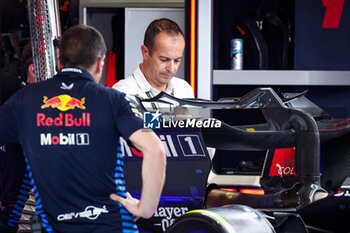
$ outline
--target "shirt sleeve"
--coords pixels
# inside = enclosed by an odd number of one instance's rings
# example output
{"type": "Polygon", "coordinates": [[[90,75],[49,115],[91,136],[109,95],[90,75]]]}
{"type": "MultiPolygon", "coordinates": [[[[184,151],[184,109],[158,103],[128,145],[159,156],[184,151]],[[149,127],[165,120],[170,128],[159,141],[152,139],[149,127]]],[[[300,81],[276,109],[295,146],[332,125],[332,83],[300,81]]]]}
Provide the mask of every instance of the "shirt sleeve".
{"type": "Polygon", "coordinates": [[[132,78],[131,80],[129,76],[129,78],[121,80],[115,84],[111,87],[117,90],[126,94],[139,94],[140,90],[141,91],[138,87],[137,83],[133,83],[132,78]]]}
{"type": "Polygon", "coordinates": [[[17,117],[19,113],[18,110],[19,103],[15,103],[18,95],[14,95],[3,105],[0,108],[0,145],[10,144],[15,143],[19,143],[18,136],[17,117]]]}
{"type": "Polygon", "coordinates": [[[129,90],[130,92],[130,88],[126,85],[125,80],[120,80],[118,83],[114,84],[112,88],[124,93],[128,93],[129,90]]]}
{"type": "Polygon", "coordinates": [[[192,88],[186,81],[181,79],[178,79],[176,80],[178,83],[175,90],[175,96],[181,98],[194,98],[194,92],[192,88]]]}
{"type": "Polygon", "coordinates": [[[129,139],[129,138],[134,132],[143,127],[143,121],[141,117],[140,118],[140,114],[135,106],[131,106],[130,102],[125,98],[125,94],[121,93],[119,93],[119,112],[118,110],[116,121],[117,127],[121,135],[124,139],[129,139]]]}

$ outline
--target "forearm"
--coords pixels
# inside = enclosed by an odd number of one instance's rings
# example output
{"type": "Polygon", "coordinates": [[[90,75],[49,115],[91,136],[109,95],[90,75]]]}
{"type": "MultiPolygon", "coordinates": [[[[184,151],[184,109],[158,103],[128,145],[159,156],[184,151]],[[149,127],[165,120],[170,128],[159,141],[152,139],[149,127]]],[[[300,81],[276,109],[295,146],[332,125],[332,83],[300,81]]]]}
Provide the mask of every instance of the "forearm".
{"type": "Polygon", "coordinates": [[[166,159],[165,150],[163,144],[155,133],[151,131],[146,132],[141,129],[133,133],[129,138],[133,145],[140,150],[143,154],[142,171],[142,185],[141,198],[135,202],[131,196],[125,200],[115,197],[113,199],[118,201],[127,206],[127,209],[136,216],[146,218],[150,218],[154,213],[158,205],[162,189],[165,181],[166,159]]]}
{"type": "Polygon", "coordinates": [[[147,218],[152,217],[158,205],[162,189],[164,185],[165,177],[166,159],[165,154],[163,148],[158,148],[156,149],[143,151],[142,177],[142,189],[140,202],[140,206],[143,213],[142,217],[147,218]]]}

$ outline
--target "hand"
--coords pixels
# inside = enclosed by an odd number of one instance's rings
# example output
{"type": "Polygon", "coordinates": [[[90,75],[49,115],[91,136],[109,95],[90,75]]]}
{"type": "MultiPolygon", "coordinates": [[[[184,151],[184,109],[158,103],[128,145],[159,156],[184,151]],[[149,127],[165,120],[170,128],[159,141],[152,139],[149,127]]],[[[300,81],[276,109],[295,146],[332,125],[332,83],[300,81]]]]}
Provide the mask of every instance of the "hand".
{"type": "Polygon", "coordinates": [[[137,199],[132,197],[129,192],[126,192],[126,198],[122,198],[122,197],[113,193],[110,195],[110,199],[111,199],[120,203],[130,212],[133,216],[134,221],[137,221],[142,215],[142,211],[139,204],[141,202],[137,199]]]}

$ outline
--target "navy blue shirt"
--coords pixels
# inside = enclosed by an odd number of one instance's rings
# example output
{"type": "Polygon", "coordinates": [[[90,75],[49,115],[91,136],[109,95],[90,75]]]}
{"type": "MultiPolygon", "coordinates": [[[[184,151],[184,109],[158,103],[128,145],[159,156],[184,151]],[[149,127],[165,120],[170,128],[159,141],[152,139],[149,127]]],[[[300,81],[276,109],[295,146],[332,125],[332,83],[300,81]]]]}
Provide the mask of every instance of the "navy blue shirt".
{"type": "Polygon", "coordinates": [[[78,68],[64,68],[52,79],[32,84],[20,90],[4,105],[0,109],[0,145],[12,143],[18,143],[22,145],[27,162],[29,166],[37,204],[37,213],[41,218],[44,229],[48,232],[71,232],[88,233],[99,232],[103,233],[116,232],[137,232],[137,228],[133,221],[131,214],[121,205],[109,199],[110,193],[116,193],[125,197],[125,184],[123,172],[123,159],[118,139],[121,136],[126,139],[134,132],[142,127],[142,120],[134,114],[131,107],[124,94],[96,83],[90,73],[78,68]]]}

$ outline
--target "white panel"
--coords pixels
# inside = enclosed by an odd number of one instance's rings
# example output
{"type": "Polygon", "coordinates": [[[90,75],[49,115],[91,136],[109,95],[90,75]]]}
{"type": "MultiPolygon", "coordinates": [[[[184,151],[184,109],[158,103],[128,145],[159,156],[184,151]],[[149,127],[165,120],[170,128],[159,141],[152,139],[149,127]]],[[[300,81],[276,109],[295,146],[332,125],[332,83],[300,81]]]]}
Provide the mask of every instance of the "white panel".
{"type": "Polygon", "coordinates": [[[197,87],[197,97],[205,99],[212,99],[212,0],[199,0],[198,3],[198,22],[197,51],[197,87]]]}
{"type": "Polygon", "coordinates": [[[245,71],[237,70],[213,70],[213,84],[216,85],[285,85],[290,85],[295,86],[300,85],[329,86],[350,86],[350,71],[323,71],[283,70],[285,71],[277,70],[243,70],[245,71]]]}
{"type": "MultiPolygon", "coordinates": [[[[125,77],[129,77],[136,68],[138,64],[142,62],[141,45],[143,44],[144,34],[149,24],[154,20],[160,18],[168,18],[176,22],[184,33],[184,22],[185,24],[184,10],[179,8],[174,9],[166,8],[125,8],[125,77]]],[[[185,60],[183,59],[176,76],[180,78],[184,78],[184,64],[185,60]]]]}

